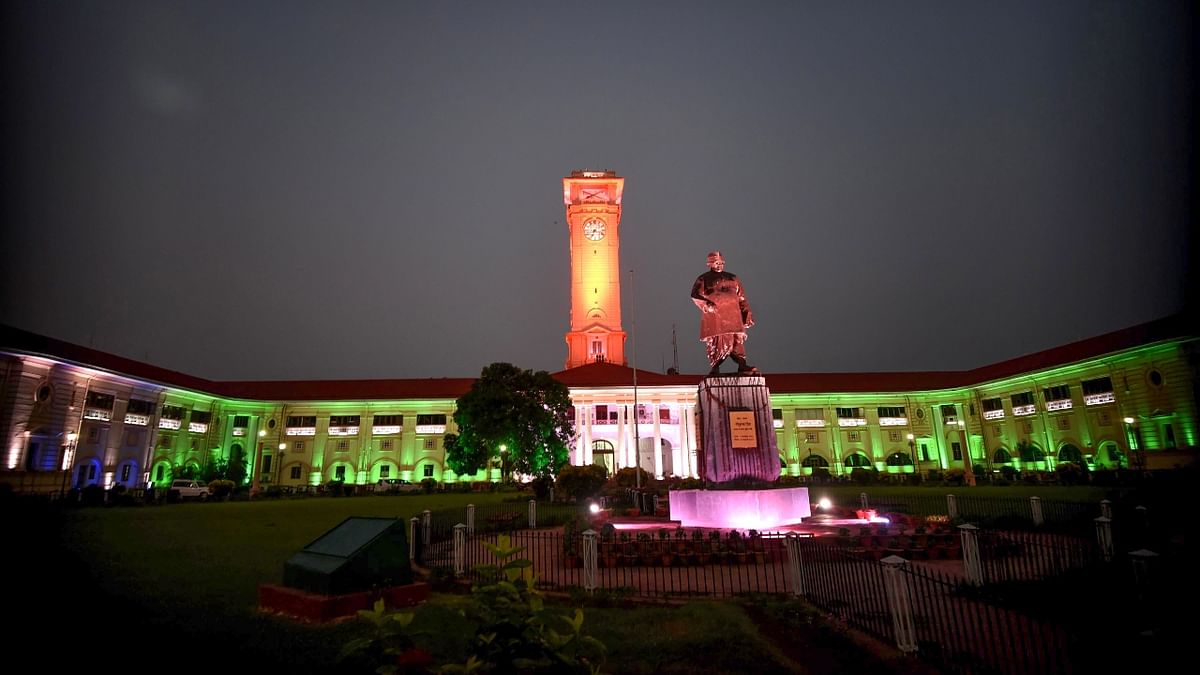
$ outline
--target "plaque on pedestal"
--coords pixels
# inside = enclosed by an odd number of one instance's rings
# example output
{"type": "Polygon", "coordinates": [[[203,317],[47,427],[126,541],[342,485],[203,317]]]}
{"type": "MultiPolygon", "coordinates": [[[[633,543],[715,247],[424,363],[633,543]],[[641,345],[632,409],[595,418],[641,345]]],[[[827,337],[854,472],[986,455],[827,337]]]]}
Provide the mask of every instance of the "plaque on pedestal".
{"type": "Polygon", "coordinates": [[[768,388],[763,377],[758,375],[708,376],[699,385],[699,406],[702,419],[702,456],[701,477],[706,480],[719,483],[741,478],[751,478],[771,482],[780,474],[780,461],[774,428],[768,388]]]}

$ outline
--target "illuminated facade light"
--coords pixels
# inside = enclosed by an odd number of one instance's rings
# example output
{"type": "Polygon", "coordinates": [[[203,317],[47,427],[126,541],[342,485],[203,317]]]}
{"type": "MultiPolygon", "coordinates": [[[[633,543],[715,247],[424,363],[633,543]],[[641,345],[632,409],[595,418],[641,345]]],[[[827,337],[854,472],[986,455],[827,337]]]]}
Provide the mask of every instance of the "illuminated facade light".
{"type": "Polygon", "coordinates": [[[881,426],[908,426],[908,419],[905,417],[881,417],[879,420],[881,426]]]}
{"type": "Polygon", "coordinates": [[[149,422],[149,416],[131,413],[127,413],[124,418],[124,423],[128,425],[141,426],[148,426],[149,422]]]}
{"type": "Polygon", "coordinates": [[[330,426],[328,432],[330,436],[358,436],[360,427],[356,426],[342,426],[336,427],[330,426]]]}
{"type": "Polygon", "coordinates": [[[104,421],[111,421],[112,413],[108,410],[91,408],[85,410],[83,417],[84,419],[104,421]]]}
{"type": "Polygon", "coordinates": [[[246,429],[241,427],[236,427],[232,429],[232,436],[241,437],[246,435],[246,429]]]}
{"type": "Polygon", "coordinates": [[[160,418],[158,424],[158,429],[175,430],[180,429],[181,425],[180,420],[163,418],[160,418]]]}
{"type": "Polygon", "coordinates": [[[1013,406],[1013,416],[1026,416],[1036,414],[1036,405],[1030,403],[1029,405],[1013,406]]]}
{"type": "Polygon", "coordinates": [[[991,410],[984,412],[984,418],[988,420],[996,420],[1003,419],[1005,415],[1004,410],[991,410]]]}
{"type": "Polygon", "coordinates": [[[403,429],[402,425],[377,425],[372,427],[372,435],[388,435],[401,433],[403,429]]]}
{"type": "Polygon", "coordinates": [[[418,424],[416,427],[416,434],[444,434],[446,430],[446,424],[436,424],[422,425],[418,424]]]}
{"type": "Polygon", "coordinates": [[[208,429],[208,423],[189,422],[188,430],[192,433],[206,433],[208,429]]]}
{"type": "Polygon", "coordinates": [[[316,426],[313,427],[288,427],[286,430],[286,436],[316,436],[316,426]]]}
{"type": "Polygon", "coordinates": [[[1115,396],[1113,392],[1106,392],[1108,393],[1095,394],[1085,396],[1085,405],[1088,406],[1108,404],[1115,402],[1115,396]]]}
{"type": "Polygon", "coordinates": [[[1046,402],[1046,407],[1048,411],[1058,411],[1070,409],[1073,407],[1072,401],[1069,399],[1064,399],[1060,400],[1055,400],[1046,402]]]}

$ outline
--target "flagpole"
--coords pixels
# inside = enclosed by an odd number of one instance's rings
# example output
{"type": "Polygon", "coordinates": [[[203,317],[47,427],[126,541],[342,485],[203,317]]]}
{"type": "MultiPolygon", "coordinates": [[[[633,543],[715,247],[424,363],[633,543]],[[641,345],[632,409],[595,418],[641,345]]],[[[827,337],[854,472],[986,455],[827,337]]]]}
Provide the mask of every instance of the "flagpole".
{"type": "Polygon", "coordinates": [[[639,429],[640,425],[638,406],[636,348],[636,295],[634,289],[634,272],[631,268],[630,273],[631,321],[631,339],[633,374],[633,413],[635,458],[635,482],[637,490],[641,490],[641,459],[639,429]]]}

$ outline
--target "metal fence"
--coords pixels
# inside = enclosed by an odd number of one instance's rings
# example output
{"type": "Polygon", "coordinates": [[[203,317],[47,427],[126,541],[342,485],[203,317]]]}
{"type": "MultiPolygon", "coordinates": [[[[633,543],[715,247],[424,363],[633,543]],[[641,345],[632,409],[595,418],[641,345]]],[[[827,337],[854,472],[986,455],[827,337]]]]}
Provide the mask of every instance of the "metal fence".
{"type": "MultiPolygon", "coordinates": [[[[1003,530],[964,525],[937,533],[904,533],[864,543],[862,536],[807,537],[766,533],[730,533],[672,528],[579,533],[573,528],[549,527],[550,521],[577,518],[576,506],[522,511],[519,504],[504,504],[475,512],[471,534],[463,509],[414,519],[414,560],[429,568],[441,567],[462,578],[473,578],[476,566],[496,563],[487,548],[505,531],[531,562],[542,589],[655,598],[720,597],[761,594],[801,596],[845,623],[882,639],[950,673],[1076,673],[1101,671],[1116,660],[1114,647],[1158,624],[1167,599],[1164,575],[1183,574],[1186,557],[1152,526],[1144,509],[1114,509],[1110,503],[1072,506],[1006,499],[965,501],[957,520],[972,516],[1000,523],[1039,518],[1043,525],[1003,530]]],[[[917,511],[921,502],[890,503],[917,511]]],[[[871,508],[886,508],[882,499],[871,508]]]]}

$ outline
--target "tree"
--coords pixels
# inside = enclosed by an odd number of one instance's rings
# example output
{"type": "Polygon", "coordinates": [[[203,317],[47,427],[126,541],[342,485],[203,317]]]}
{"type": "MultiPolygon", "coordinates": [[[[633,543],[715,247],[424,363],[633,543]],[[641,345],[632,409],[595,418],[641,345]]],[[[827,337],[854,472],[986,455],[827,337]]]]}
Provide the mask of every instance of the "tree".
{"type": "Polygon", "coordinates": [[[502,445],[506,450],[503,458],[505,470],[532,475],[553,475],[568,462],[568,447],[571,440],[571,424],[568,416],[571,406],[568,388],[544,371],[523,370],[507,363],[494,363],[484,368],[470,390],[457,400],[454,418],[460,433],[447,435],[444,440],[447,464],[459,475],[472,474],[488,466],[489,461],[500,456],[502,445]]]}

